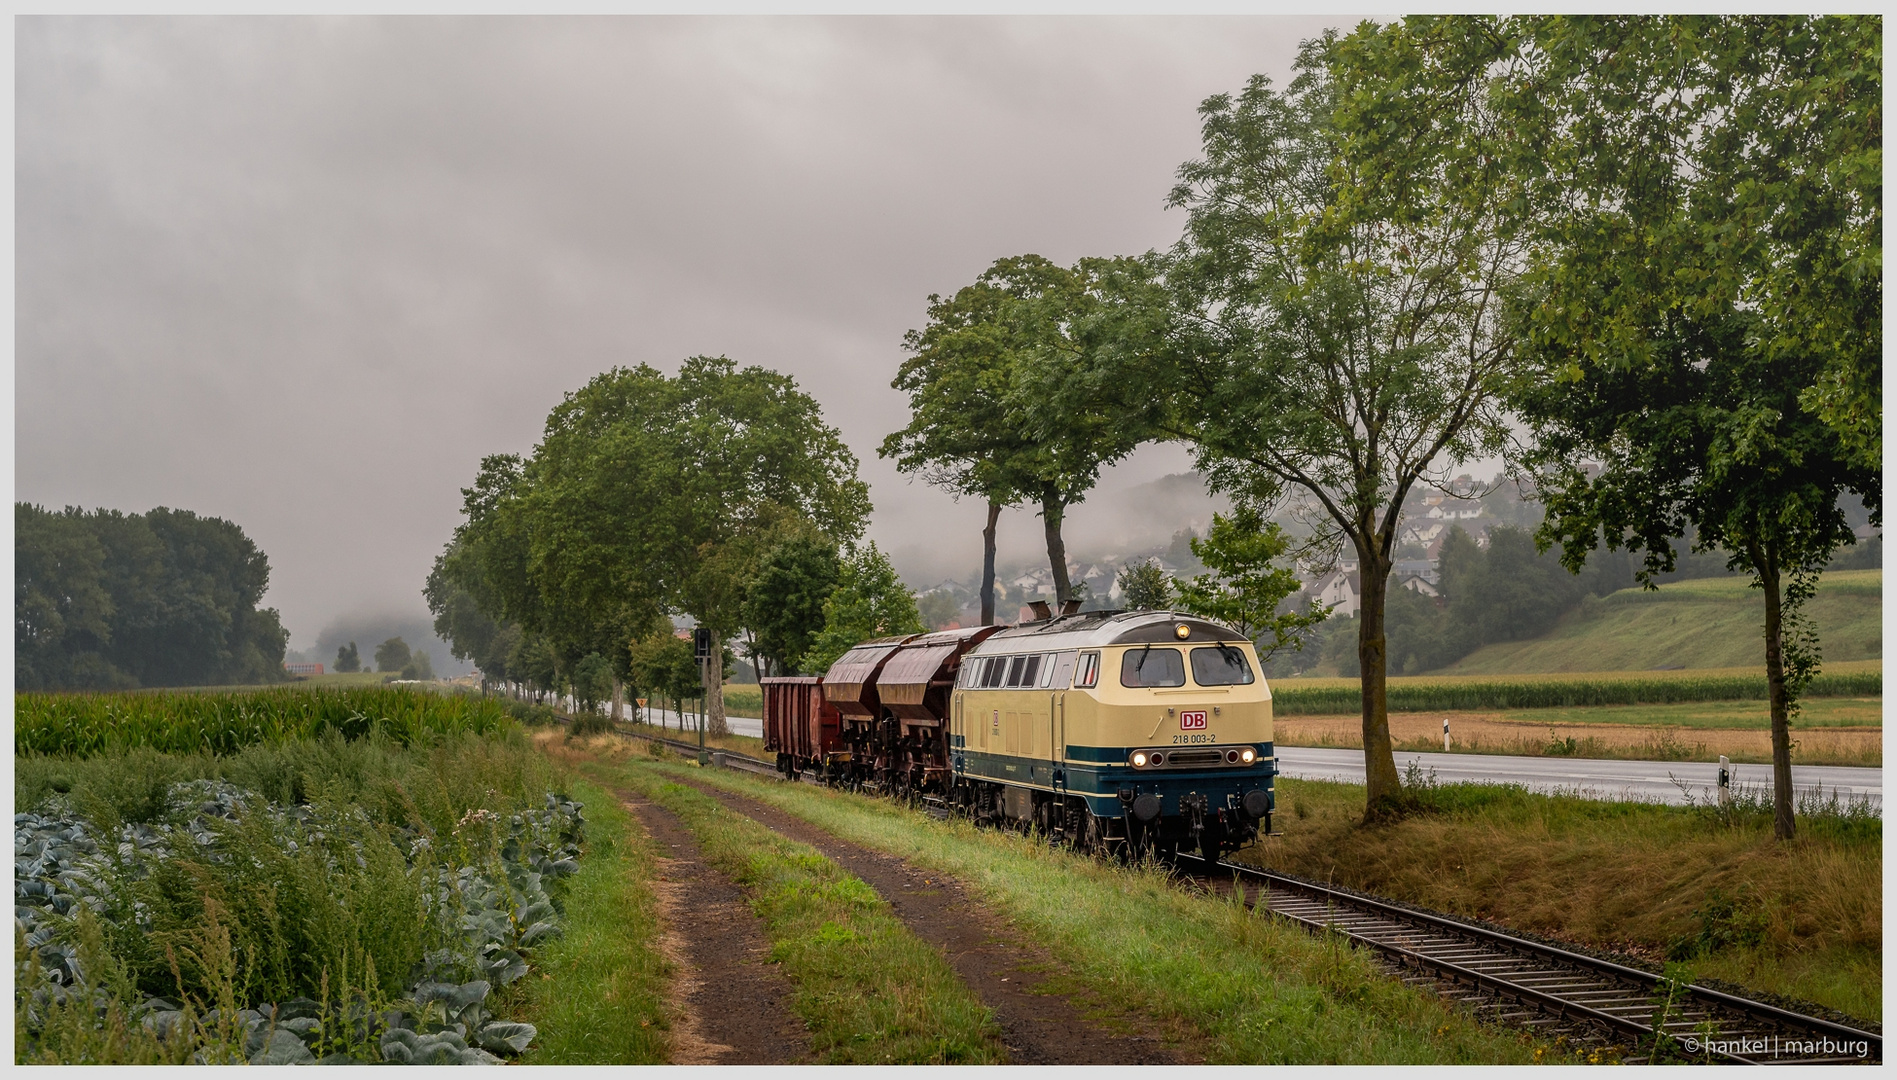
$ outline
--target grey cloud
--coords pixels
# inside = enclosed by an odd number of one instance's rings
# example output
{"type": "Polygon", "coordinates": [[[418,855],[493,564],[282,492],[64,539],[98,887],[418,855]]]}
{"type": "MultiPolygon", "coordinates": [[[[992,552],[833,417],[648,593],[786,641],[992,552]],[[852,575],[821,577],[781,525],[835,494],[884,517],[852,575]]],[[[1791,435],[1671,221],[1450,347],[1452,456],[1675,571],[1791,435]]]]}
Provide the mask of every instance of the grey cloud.
{"type": "MultiPolygon", "coordinates": [[[[1031,250],[1061,261],[1166,245],[1180,226],[1161,206],[1174,169],[1197,152],[1197,102],[1262,71],[1284,79],[1299,41],[1340,20],[1217,19],[623,18],[21,18],[16,35],[17,497],[53,505],[180,506],[237,520],[273,559],[271,595],[301,645],[347,611],[420,608],[420,581],[458,517],[459,493],[484,453],[528,450],[558,397],[609,366],[721,353],[795,374],[862,458],[878,509],[872,532],[913,578],[965,573],[978,559],[979,509],[903,479],[873,451],[906,411],[888,382],[929,292],[953,291],[997,257],[1031,250]]],[[[1102,483],[1103,494],[1183,468],[1177,449],[1148,450],[1102,483]]],[[[1022,514],[1005,539],[1016,558],[1033,554],[1039,528],[1022,514]]]]}

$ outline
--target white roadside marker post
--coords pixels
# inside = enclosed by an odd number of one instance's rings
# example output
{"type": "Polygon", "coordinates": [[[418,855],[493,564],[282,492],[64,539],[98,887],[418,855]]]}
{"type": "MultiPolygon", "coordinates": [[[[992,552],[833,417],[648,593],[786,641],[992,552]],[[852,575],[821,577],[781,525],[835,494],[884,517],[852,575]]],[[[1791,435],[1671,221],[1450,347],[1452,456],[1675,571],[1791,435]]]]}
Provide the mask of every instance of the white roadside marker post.
{"type": "Polygon", "coordinates": [[[1443,721],[1443,730],[1444,752],[1449,753],[1451,748],[1450,725],[1449,718],[1445,717],[1443,721]]]}
{"type": "Polygon", "coordinates": [[[1729,758],[1725,755],[1720,755],[1717,780],[1719,805],[1724,809],[1729,809],[1731,802],[1731,771],[1729,765],[1729,758]]]}

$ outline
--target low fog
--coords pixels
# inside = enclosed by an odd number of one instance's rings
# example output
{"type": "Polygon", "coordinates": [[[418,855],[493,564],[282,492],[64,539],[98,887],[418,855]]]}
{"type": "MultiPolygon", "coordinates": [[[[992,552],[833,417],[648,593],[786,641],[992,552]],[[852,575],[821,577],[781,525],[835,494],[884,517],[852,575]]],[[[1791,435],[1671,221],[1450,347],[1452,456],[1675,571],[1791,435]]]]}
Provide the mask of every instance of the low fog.
{"type": "MultiPolygon", "coordinates": [[[[1350,19],[912,18],[31,18],[16,20],[16,498],[52,506],[180,507],[237,521],[271,557],[271,604],[309,658],[332,662],[336,635],[426,619],[419,591],[483,454],[528,451],[559,397],[609,367],[716,353],[794,374],[861,458],[877,509],[870,532],[914,585],[979,573],[982,507],[901,477],[874,449],[907,415],[890,381],[930,293],[956,290],[998,257],[1032,251],[1062,262],[1171,244],[1184,217],[1162,207],[1175,168],[1198,153],[1197,104],[1262,72],[1284,81],[1300,40],[1350,19]]],[[[1190,467],[1179,447],[1149,447],[1109,473],[1072,515],[1068,541],[1077,557],[1162,542],[1211,504],[1154,506],[1137,488],[1190,467]]],[[[1041,558],[1040,520],[1024,508],[1003,517],[1003,562],[1041,558]]]]}

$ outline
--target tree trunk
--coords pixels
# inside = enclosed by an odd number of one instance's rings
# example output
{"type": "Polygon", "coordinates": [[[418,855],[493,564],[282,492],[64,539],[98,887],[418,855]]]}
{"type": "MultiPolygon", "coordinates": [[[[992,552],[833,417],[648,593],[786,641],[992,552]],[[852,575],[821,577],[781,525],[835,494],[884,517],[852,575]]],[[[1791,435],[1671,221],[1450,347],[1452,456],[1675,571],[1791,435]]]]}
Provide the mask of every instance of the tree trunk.
{"type": "Polygon", "coordinates": [[[1782,646],[1782,581],[1775,547],[1768,544],[1754,547],[1751,553],[1765,597],[1765,640],[1774,783],[1774,833],[1777,840],[1788,841],[1795,836],[1794,799],[1791,772],[1789,728],[1789,697],[1786,684],[1782,646]]]}
{"type": "Polygon", "coordinates": [[[1065,555],[1065,547],[1061,529],[1064,512],[1064,504],[1051,494],[1045,494],[1042,500],[1042,512],[1048,555],[1052,572],[1055,591],[1054,609],[1058,613],[1062,604],[1072,597],[1065,555]]]}
{"type": "Polygon", "coordinates": [[[1390,812],[1401,801],[1401,781],[1395,767],[1387,711],[1387,644],[1385,632],[1385,614],[1390,562],[1378,553],[1359,549],[1360,596],[1358,653],[1360,666],[1363,741],[1366,779],[1366,820],[1373,820],[1390,812]]]}
{"type": "Polygon", "coordinates": [[[620,680],[615,676],[612,681],[610,716],[611,720],[616,723],[623,719],[624,687],[620,680]]]}
{"type": "Polygon", "coordinates": [[[981,590],[981,624],[986,626],[995,624],[995,592],[996,530],[999,515],[1003,507],[999,502],[991,499],[988,503],[986,525],[983,531],[984,554],[983,575],[981,590]]]}
{"type": "Polygon", "coordinates": [[[710,654],[702,667],[702,683],[705,693],[706,727],[708,735],[723,736],[728,734],[722,690],[723,677],[722,666],[722,639],[716,630],[710,632],[710,654]]]}

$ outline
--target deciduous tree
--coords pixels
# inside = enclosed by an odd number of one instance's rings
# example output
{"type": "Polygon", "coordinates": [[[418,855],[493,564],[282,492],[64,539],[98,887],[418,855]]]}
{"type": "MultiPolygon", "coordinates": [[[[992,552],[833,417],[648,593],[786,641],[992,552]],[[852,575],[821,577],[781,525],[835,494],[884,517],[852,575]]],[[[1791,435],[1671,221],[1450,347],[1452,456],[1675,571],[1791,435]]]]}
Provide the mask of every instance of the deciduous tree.
{"type": "Polygon", "coordinates": [[[839,583],[824,602],[825,623],[799,665],[806,671],[824,673],[842,654],[861,642],[882,637],[920,633],[924,630],[913,594],[902,582],[887,558],[872,543],[847,552],[842,561],[839,583]]]}
{"type": "Polygon", "coordinates": [[[1263,659],[1288,646],[1301,647],[1303,634],[1325,620],[1329,612],[1313,605],[1303,611],[1278,611],[1286,598],[1299,591],[1301,584],[1293,570],[1279,563],[1291,548],[1290,539],[1276,522],[1265,521],[1255,508],[1241,506],[1230,515],[1215,514],[1207,536],[1189,540],[1191,551],[1207,567],[1207,572],[1177,583],[1179,608],[1229,625],[1257,643],[1263,659]]]}
{"type": "MultiPolygon", "coordinates": [[[[1513,332],[1503,319],[1503,294],[1521,254],[1513,214],[1520,206],[1488,147],[1499,135],[1485,100],[1475,92],[1410,99],[1416,53],[1367,24],[1347,45],[1332,36],[1306,44],[1297,63],[1298,76],[1284,92],[1256,76],[1239,96],[1216,95],[1202,105],[1204,158],[1183,165],[1169,204],[1188,210],[1187,234],[1167,258],[1146,260],[1146,270],[1170,292],[1171,316],[1159,327],[1129,336],[1096,377],[1166,405],[1160,431],[1188,443],[1212,484],[1260,513],[1294,491],[1307,500],[1318,541],[1345,545],[1357,556],[1363,588],[1359,635],[1368,813],[1375,816],[1402,801],[1387,722],[1384,604],[1403,500],[1441,464],[1499,451],[1508,433],[1501,402],[1516,368],[1513,332]]],[[[1127,271],[1136,298],[1149,286],[1127,271]]]]}
{"type": "Polygon", "coordinates": [[[1876,18],[1740,17],[1538,18],[1504,25],[1529,75],[1496,95],[1535,150],[1512,159],[1548,210],[1524,310],[1539,378],[1523,387],[1518,402],[1534,427],[1549,515],[1540,538],[1562,544],[1564,561],[1577,568],[1597,544],[1645,551],[1642,581],[1673,568],[1677,538],[1696,529],[1695,550],[1722,548],[1765,594],[1765,651],[1772,727],[1777,836],[1794,835],[1789,726],[1799,691],[1817,667],[1817,642],[1798,612],[1835,550],[1853,539],[1839,501],[1847,491],[1861,497],[1881,522],[1881,28],[1876,18]]]}

